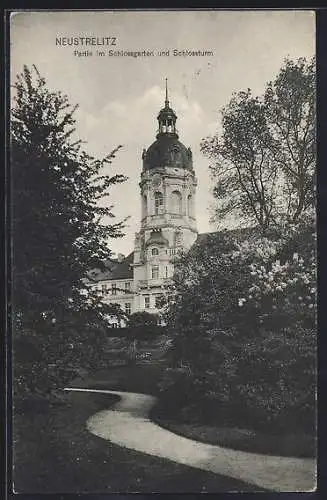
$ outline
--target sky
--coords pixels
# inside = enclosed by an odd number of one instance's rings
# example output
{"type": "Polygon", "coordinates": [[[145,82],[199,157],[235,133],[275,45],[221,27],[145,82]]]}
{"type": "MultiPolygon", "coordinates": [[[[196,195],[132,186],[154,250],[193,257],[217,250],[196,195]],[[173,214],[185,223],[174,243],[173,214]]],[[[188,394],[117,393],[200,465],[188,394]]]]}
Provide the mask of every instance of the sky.
{"type": "Polygon", "coordinates": [[[110,241],[110,248],[115,252],[126,254],[133,250],[135,232],[139,230],[141,207],[139,185],[142,166],[141,154],[155,139],[157,124],[156,116],[165,103],[165,78],[168,78],[170,104],[178,115],[177,126],[181,142],[192,148],[194,167],[198,181],[196,211],[198,232],[214,231],[216,227],[210,224],[211,206],[213,201],[207,160],[200,151],[200,140],[220,130],[220,111],[230,100],[233,92],[250,88],[257,95],[263,92],[267,82],[275,78],[285,58],[312,57],[315,53],[315,15],[313,11],[188,11],[96,11],[16,12],[11,16],[11,75],[12,81],[24,66],[35,64],[51,89],[61,91],[67,95],[71,104],[78,104],[76,134],[88,143],[84,146],[88,152],[98,157],[106,155],[118,145],[123,145],[112,164],[104,173],[111,175],[121,173],[128,177],[126,183],[113,187],[109,202],[114,204],[114,212],[117,221],[129,216],[124,238],[110,241]],[[73,46],[56,44],[56,38],[94,37],[100,40],[104,37],[116,38],[116,46],[73,46]],[[142,51],[153,51],[153,57],[117,57],[107,55],[109,50],[142,51]],[[201,56],[173,56],[173,50],[207,51],[213,55],[201,56]],[[92,51],[92,56],[78,56],[74,51],[87,50],[92,51]],[[170,56],[159,56],[158,51],[168,51],[170,56]],[[104,56],[97,56],[96,50],[104,51],[104,56]]]}

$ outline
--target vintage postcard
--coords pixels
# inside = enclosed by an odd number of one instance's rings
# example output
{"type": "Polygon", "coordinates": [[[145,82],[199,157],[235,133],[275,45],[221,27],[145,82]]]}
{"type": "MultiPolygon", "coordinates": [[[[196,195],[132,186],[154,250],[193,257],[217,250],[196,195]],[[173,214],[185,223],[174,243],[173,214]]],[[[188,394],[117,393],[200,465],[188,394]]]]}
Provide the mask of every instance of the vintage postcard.
{"type": "Polygon", "coordinates": [[[13,417],[13,492],[28,494],[287,492],[308,492],[316,490],[316,106],[315,13],[307,10],[256,10],[42,11],[12,11],[10,19],[11,250],[12,285],[11,289],[13,417]]]}

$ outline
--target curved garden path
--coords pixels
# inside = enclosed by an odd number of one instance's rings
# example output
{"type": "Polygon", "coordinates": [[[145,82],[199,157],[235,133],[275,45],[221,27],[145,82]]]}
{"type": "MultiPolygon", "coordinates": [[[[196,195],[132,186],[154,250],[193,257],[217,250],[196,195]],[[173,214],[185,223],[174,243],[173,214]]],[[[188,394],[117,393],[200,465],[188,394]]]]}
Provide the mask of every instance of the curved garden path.
{"type": "Polygon", "coordinates": [[[117,445],[207,471],[221,474],[250,483],[264,489],[283,492],[299,491],[314,491],[316,483],[316,467],[314,459],[273,456],[234,450],[195,441],[175,434],[150,421],[148,415],[150,410],[156,402],[156,398],[145,394],[95,389],[66,388],[67,391],[97,392],[107,394],[117,395],[122,399],[109,410],[100,411],[88,419],[87,427],[90,432],[99,437],[108,440],[117,445]]]}

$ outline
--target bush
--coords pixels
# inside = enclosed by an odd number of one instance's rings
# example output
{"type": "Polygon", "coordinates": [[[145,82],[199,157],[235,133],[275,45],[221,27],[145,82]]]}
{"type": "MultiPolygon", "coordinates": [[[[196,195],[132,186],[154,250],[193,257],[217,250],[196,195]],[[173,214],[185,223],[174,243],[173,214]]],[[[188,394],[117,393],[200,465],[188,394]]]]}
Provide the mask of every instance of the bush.
{"type": "Polygon", "coordinates": [[[313,223],[309,221],[264,237],[255,231],[244,233],[242,238],[238,233],[219,233],[201,243],[178,263],[167,312],[168,327],[174,327],[176,333],[173,346],[168,358],[172,369],[162,381],[162,389],[167,400],[174,399],[174,393],[187,392],[187,397],[183,396],[185,418],[210,419],[210,410],[218,421],[222,418],[242,427],[246,424],[253,428],[268,428],[275,431],[293,430],[297,428],[300,432],[314,432],[315,421],[316,323],[316,276],[315,235],[313,223]]]}
{"type": "Polygon", "coordinates": [[[131,327],[155,326],[159,325],[158,324],[159,317],[157,314],[153,314],[149,313],[146,311],[140,311],[134,313],[129,316],[128,322],[128,326],[131,327]]]}
{"type": "Polygon", "coordinates": [[[106,327],[97,316],[91,317],[89,313],[75,314],[63,317],[60,321],[53,323],[48,319],[40,318],[39,322],[32,325],[15,324],[13,339],[13,377],[14,395],[16,400],[32,398],[52,398],[75,378],[83,373],[89,372],[106,367],[107,363],[105,353],[106,327]]]}

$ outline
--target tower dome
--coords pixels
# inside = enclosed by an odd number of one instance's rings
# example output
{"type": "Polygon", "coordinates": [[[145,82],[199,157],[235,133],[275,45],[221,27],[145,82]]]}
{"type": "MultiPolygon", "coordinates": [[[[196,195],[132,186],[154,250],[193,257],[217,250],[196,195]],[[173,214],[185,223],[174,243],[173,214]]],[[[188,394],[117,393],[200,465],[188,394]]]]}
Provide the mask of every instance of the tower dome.
{"type": "Polygon", "coordinates": [[[186,148],[178,139],[178,135],[176,125],[177,116],[175,112],[170,106],[168,97],[167,78],[166,80],[166,93],[165,106],[160,111],[157,117],[159,126],[155,141],[148,149],[143,151],[142,157],[143,159],[143,170],[147,170],[155,168],[184,168],[189,170],[193,170],[192,153],[190,148],[186,148]]]}

